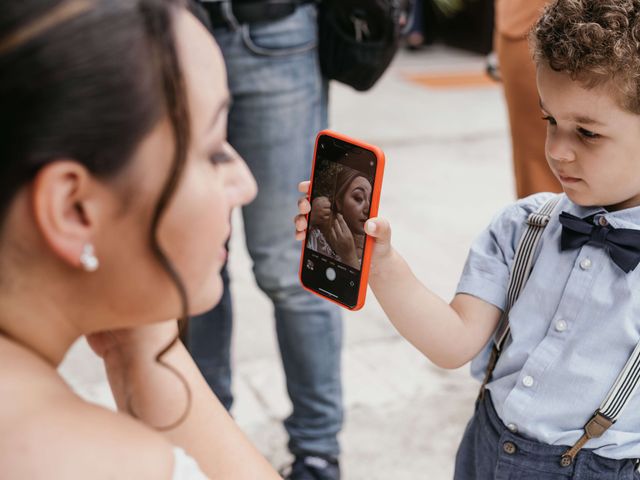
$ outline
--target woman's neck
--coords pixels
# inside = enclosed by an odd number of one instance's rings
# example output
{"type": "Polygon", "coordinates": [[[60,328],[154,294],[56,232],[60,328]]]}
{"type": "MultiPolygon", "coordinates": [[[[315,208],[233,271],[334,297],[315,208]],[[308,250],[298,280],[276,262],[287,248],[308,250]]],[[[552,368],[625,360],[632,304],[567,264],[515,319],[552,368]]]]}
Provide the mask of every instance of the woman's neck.
{"type": "Polygon", "coordinates": [[[0,303],[1,307],[0,320],[0,335],[40,357],[54,367],[58,366],[71,346],[81,334],[61,309],[43,299],[43,295],[39,294],[37,290],[33,290],[27,293],[28,298],[23,298],[19,295],[7,295],[0,291],[0,303]]]}

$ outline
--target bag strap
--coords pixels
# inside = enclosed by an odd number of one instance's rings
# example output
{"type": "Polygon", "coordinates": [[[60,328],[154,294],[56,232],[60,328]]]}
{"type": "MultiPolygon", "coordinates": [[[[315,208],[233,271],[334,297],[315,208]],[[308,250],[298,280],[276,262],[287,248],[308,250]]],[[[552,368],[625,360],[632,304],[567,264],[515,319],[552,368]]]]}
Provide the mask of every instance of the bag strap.
{"type": "Polygon", "coordinates": [[[535,212],[530,214],[526,221],[527,225],[516,249],[507,292],[507,303],[500,318],[493,340],[493,347],[483,382],[480,389],[479,400],[483,398],[486,385],[490,380],[500,354],[510,334],[509,313],[519,296],[529,276],[533,266],[536,249],[544,230],[547,225],[556,206],[561,199],[561,195],[554,195],[535,212]]]}

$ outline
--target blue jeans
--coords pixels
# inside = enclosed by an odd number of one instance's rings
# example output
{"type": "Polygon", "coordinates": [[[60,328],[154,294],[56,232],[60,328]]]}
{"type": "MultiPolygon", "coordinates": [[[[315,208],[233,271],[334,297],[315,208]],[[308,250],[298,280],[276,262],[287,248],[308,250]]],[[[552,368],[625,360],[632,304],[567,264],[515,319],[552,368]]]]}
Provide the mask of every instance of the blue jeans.
{"type": "MultiPolygon", "coordinates": [[[[247,247],[254,263],[253,268],[257,283],[274,303],[277,336],[293,411],[284,423],[289,436],[289,449],[294,454],[308,452],[337,457],[340,451],[337,437],[343,422],[341,375],[342,324],[337,307],[305,291],[300,285],[298,274],[301,244],[294,239],[293,218],[297,210],[297,182],[309,178],[315,134],[327,124],[327,83],[321,78],[317,57],[316,11],[312,4],[298,7],[295,13],[281,20],[242,26],[240,30],[215,29],[214,34],[225,59],[233,102],[229,117],[229,141],[246,161],[258,183],[259,192],[255,201],[242,209],[247,247]]],[[[225,295],[217,308],[191,320],[188,335],[189,348],[209,384],[228,409],[232,404],[230,356],[232,322],[229,290],[225,287],[225,295]]]]}
{"type": "Polygon", "coordinates": [[[571,466],[566,467],[560,466],[560,459],[568,447],[559,445],[547,445],[524,437],[508,430],[502,423],[494,408],[488,390],[483,399],[479,401],[474,415],[468,424],[456,456],[454,480],[565,480],[569,479],[582,480],[640,480],[640,475],[635,469],[635,460],[615,460],[602,457],[586,449],[580,451],[571,466]]]}

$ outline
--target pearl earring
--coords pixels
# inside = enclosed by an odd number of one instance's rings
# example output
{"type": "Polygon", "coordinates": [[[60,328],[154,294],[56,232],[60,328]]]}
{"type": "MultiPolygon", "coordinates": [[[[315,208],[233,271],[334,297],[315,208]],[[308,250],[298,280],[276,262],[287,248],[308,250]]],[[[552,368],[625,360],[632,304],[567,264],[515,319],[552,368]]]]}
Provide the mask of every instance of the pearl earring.
{"type": "Polygon", "coordinates": [[[84,245],[82,253],[80,257],[80,262],[83,268],[87,272],[93,272],[97,270],[99,266],[99,261],[95,254],[94,247],[90,242],[84,245]]]}

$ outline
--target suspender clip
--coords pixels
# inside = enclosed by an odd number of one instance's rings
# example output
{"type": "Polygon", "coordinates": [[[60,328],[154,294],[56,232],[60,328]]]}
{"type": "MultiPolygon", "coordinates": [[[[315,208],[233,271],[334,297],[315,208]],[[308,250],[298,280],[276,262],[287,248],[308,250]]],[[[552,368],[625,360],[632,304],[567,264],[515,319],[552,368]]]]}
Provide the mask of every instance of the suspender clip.
{"type": "Polygon", "coordinates": [[[545,227],[548,223],[550,219],[550,215],[543,214],[535,212],[529,215],[527,219],[527,224],[532,226],[539,227],[545,227]]]}
{"type": "Polygon", "coordinates": [[[562,455],[560,464],[564,467],[570,466],[574,462],[575,457],[589,439],[593,438],[597,438],[601,436],[613,425],[614,421],[610,419],[597,410],[588,422],[584,425],[584,433],[575,444],[562,455]]]}

